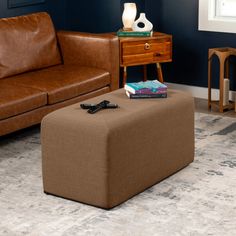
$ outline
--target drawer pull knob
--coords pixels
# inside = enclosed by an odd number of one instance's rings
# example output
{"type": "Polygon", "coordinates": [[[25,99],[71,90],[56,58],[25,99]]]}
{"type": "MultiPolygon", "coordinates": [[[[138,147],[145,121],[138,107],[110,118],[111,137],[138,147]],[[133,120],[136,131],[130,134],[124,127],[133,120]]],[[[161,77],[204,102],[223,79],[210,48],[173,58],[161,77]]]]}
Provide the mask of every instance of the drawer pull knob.
{"type": "Polygon", "coordinates": [[[145,43],[144,48],[145,50],[149,50],[151,46],[150,45],[149,43],[145,43]]]}
{"type": "Polygon", "coordinates": [[[160,53],[156,53],[156,56],[161,56],[163,54],[159,52],[160,53]]]}

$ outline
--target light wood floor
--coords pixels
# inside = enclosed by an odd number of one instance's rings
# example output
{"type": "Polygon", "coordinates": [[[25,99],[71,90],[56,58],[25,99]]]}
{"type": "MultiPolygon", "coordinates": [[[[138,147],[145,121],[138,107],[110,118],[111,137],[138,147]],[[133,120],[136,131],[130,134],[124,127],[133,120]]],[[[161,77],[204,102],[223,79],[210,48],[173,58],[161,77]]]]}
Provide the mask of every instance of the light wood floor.
{"type": "Polygon", "coordinates": [[[207,104],[207,100],[205,99],[195,98],[195,111],[203,113],[218,115],[228,116],[229,117],[235,117],[236,119],[236,112],[233,110],[225,111],[224,113],[220,113],[220,112],[215,109],[217,108],[212,108],[212,110],[208,110],[207,104]]]}

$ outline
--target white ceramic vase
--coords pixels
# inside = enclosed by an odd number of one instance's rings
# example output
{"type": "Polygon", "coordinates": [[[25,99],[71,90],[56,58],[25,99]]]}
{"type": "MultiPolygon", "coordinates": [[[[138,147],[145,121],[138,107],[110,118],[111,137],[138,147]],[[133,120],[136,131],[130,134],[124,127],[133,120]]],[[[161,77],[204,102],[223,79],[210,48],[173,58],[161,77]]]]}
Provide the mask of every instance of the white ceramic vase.
{"type": "Polygon", "coordinates": [[[135,31],[143,32],[144,31],[152,31],[153,27],[153,25],[146,17],[145,13],[140,13],[140,15],[138,19],[133,23],[132,30],[135,31]],[[141,27],[137,24],[141,23],[145,26],[141,27]]]}
{"type": "Polygon", "coordinates": [[[126,30],[132,30],[132,26],[135,20],[137,12],[136,4],[134,3],[124,3],[124,10],[122,15],[123,29],[126,30]]]}

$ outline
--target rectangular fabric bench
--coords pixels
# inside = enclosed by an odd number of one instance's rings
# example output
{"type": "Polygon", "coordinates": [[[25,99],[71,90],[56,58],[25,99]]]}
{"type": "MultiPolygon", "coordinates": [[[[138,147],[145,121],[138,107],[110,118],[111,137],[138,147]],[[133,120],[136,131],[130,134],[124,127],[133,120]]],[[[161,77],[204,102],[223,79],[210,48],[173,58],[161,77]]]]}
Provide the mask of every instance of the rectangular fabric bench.
{"type": "Polygon", "coordinates": [[[174,173],[191,163],[194,158],[194,102],[192,97],[187,93],[172,90],[168,92],[168,98],[156,99],[129,99],[125,94],[125,90],[121,89],[116,91],[87,100],[82,103],[97,103],[107,99],[112,103],[117,103],[121,108],[104,110],[92,115],[81,109],[79,103],[64,108],[51,113],[43,119],[41,129],[43,183],[45,192],[50,194],[109,209],[123,202],[174,173]]]}

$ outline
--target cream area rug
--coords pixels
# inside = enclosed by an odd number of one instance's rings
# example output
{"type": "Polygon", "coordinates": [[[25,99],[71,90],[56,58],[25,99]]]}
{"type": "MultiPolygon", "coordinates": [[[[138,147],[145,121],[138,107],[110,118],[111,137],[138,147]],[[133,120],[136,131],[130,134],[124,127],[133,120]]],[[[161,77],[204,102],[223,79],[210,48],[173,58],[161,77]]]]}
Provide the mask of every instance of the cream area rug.
{"type": "Polygon", "coordinates": [[[236,235],[236,119],[197,113],[195,113],[195,161],[184,169],[152,187],[121,205],[109,211],[104,210],[83,204],[44,194],[42,186],[40,134],[38,126],[0,139],[0,236],[72,236],[76,235],[87,236],[188,236],[231,236],[236,235]]]}

